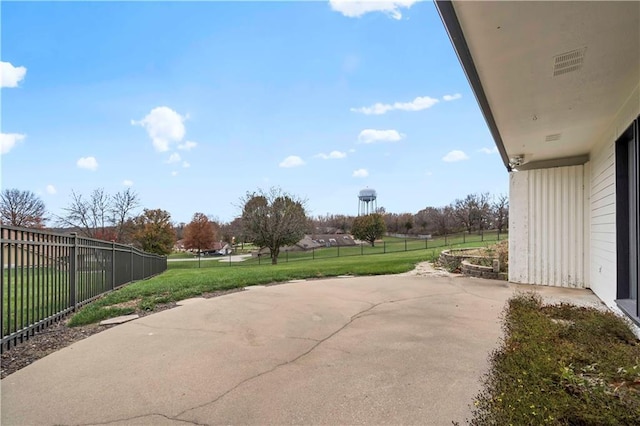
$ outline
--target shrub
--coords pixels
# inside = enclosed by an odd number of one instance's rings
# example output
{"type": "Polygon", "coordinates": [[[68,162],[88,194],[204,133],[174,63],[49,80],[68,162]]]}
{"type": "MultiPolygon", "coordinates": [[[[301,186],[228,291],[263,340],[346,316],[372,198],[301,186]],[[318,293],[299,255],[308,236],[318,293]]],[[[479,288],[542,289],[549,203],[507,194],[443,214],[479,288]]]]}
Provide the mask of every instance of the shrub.
{"type": "Polygon", "coordinates": [[[531,424],[572,425],[623,425],[640,424],[640,345],[624,320],[612,313],[564,304],[544,306],[539,296],[527,292],[510,300],[504,314],[503,325],[505,335],[503,345],[490,355],[491,368],[485,379],[484,389],[477,397],[471,421],[472,425],[527,425],[531,424]]]}

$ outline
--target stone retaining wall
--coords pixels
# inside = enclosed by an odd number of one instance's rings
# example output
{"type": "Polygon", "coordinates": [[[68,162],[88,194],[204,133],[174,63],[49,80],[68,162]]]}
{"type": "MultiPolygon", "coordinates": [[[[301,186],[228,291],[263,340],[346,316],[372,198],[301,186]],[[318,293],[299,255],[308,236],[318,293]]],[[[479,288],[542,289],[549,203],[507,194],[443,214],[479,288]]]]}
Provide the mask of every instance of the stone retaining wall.
{"type": "Polygon", "coordinates": [[[493,267],[489,266],[483,266],[472,264],[467,260],[474,259],[488,259],[487,257],[475,255],[466,255],[464,251],[469,251],[481,249],[483,247],[475,247],[477,248],[472,248],[448,250],[443,250],[440,255],[439,262],[446,268],[451,271],[459,269],[462,274],[469,276],[488,279],[508,280],[508,273],[495,272],[493,267]]]}
{"type": "Polygon", "coordinates": [[[469,259],[479,259],[484,258],[483,256],[471,255],[465,255],[464,252],[469,251],[483,249],[483,247],[476,247],[472,248],[449,250],[443,250],[440,255],[439,262],[446,268],[452,271],[461,267],[461,261],[469,259]]]}
{"type": "Polygon", "coordinates": [[[493,267],[483,266],[472,264],[464,259],[461,263],[461,270],[464,275],[481,278],[490,279],[503,280],[507,280],[508,275],[506,273],[494,272],[493,267]]]}

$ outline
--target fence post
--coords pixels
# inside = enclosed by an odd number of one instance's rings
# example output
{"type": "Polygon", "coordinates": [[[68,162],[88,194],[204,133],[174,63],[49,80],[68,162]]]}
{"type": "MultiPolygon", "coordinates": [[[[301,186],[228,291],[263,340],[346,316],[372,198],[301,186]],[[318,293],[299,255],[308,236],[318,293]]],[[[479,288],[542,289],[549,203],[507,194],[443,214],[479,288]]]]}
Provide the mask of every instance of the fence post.
{"type": "Polygon", "coordinates": [[[466,243],[466,232],[463,232],[463,243],[466,243]]]}
{"type": "Polygon", "coordinates": [[[386,254],[386,241],[383,241],[383,254],[386,254]]]}
{"type": "Polygon", "coordinates": [[[112,241],[112,260],[111,264],[112,268],[111,279],[111,289],[112,291],[115,287],[115,276],[116,266],[115,264],[116,260],[115,241],[112,241]]]}
{"type": "Polygon", "coordinates": [[[315,247],[312,247],[312,260],[315,260],[315,247]]]}
{"type": "Polygon", "coordinates": [[[361,241],[360,245],[361,249],[361,255],[363,255],[363,245],[361,241]]]}
{"type": "Polygon", "coordinates": [[[445,247],[447,244],[447,233],[445,233],[445,247]]]}
{"type": "Polygon", "coordinates": [[[481,228],[481,242],[484,242],[484,232],[481,228]]]}
{"type": "Polygon", "coordinates": [[[70,307],[73,307],[75,312],[77,305],[77,264],[78,246],[77,233],[71,233],[73,241],[73,245],[71,246],[70,261],[70,307]]]}
{"type": "Polygon", "coordinates": [[[133,247],[131,244],[130,249],[130,272],[131,270],[130,282],[133,282],[134,280],[134,262],[133,258],[134,256],[133,251],[133,247]]]}
{"type": "Polygon", "coordinates": [[[407,241],[406,237],[404,242],[405,248],[405,253],[407,250],[407,241]]]}
{"type": "Polygon", "coordinates": [[[340,247],[338,244],[337,249],[337,257],[340,257],[340,247]]]}

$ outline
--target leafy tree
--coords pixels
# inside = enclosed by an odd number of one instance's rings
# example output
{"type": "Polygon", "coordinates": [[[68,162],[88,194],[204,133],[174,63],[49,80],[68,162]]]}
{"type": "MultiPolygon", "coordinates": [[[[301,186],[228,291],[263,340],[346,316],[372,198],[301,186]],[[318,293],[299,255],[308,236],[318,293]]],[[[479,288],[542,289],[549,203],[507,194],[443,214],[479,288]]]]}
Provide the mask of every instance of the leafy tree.
{"type": "Polygon", "coordinates": [[[184,229],[184,244],[187,249],[197,250],[198,254],[204,249],[210,248],[214,243],[216,235],[216,227],[204,213],[195,213],[191,221],[184,229]]]}
{"type": "Polygon", "coordinates": [[[375,246],[375,241],[383,236],[386,231],[385,222],[383,216],[377,213],[356,217],[353,222],[352,229],[352,233],[355,238],[370,242],[371,246],[375,246]]]}
{"type": "Polygon", "coordinates": [[[109,195],[101,187],[92,191],[88,198],[84,198],[81,194],[72,191],[70,204],[64,209],[65,215],[58,218],[58,222],[62,225],[76,228],[80,234],[90,238],[112,240],[120,242],[126,242],[130,239],[129,235],[133,232],[131,228],[134,210],[139,206],[139,199],[137,194],[129,188],[114,195],[109,195]]]}
{"type": "Polygon", "coordinates": [[[168,255],[172,251],[175,240],[175,233],[171,221],[171,217],[168,211],[157,209],[152,210],[148,209],[144,209],[143,213],[133,220],[135,229],[133,237],[138,246],[145,251],[162,255],[168,255]]]}
{"type": "Polygon", "coordinates": [[[243,205],[242,222],[246,236],[257,246],[269,248],[272,264],[276,264],[282,246],[294,244],[303,238],[309,226],[304,201],[277,188],[271,188],[268,192],[260,191],[248,194],[241,200],[243,205]]]}
{"type": "Polygon", "coordinates": [[[2,224],[27,228],[43,228],[46,220],[45,213],[45,206],[42,200],[31,191],[24,191],[16,189],[4,189],[0,195],[0,220],[2,224]]]}

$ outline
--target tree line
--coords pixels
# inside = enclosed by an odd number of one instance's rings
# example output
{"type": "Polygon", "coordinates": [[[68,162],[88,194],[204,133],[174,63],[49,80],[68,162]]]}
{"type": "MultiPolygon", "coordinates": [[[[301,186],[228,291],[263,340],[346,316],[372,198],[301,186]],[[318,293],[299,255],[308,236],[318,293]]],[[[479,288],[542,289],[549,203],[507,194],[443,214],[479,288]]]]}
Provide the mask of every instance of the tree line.
{"type": "Polygon", "coordinates": [[[506,195],[492,196],[488,193],[470,194],[443,207],[427,207],[415,213],[388,213],[382,207],[372,214],[360,217],[338,214],[310,217],[304,200],[279,188],[249,192],[240,199],[242,214],[229,222],[223,223],[201,212],[195,213],[189,223],[172,223],[170,212],[160,209],[140,209],[139,195],[129,188],[111,195],[102,189],[96,189],[86,196],[72,191],[71,198],[62,215],[48,217],[43,201],[33,192],[6,188],[0,195],[0,220],[4,224],[29,228],[44,228],[48,221],[68,232],[72,231],[86,237],[134,245],[146,251],[165,255],[171,253],[177,240],[181,240],[185,248],[199,253],[212,247],[215,241],[230,243],[250,242],[261,248],[268,248],[273,264],[277,263],[281,247],[295,244],[307,234],[351,233],[356,238],[373,244],[386,232],[409,235],[441,235],[465,231],[471,233],[490,229],[505,230],[508,225],[508,199],[506,195]]]}
{"type": "MultiPolygon", "coordinates": [[[[508,227],[509,201],[506,195],[493,196],[488,193],[474,193],[460,199],[455,200],[447,206],[437,207],[428,206],[415,213],[394,213],[386,212],[383,206],[376,211],[382,218],[387,233],[411,235],[431,235],[435,236],[463,232],[479,232],[490,229],[495,229],[503,233],[508,227]]],[[[342,214],[329,214],[314,218],[314,229],[319,233],[350,232],[356,217],[342,214]]]]}

